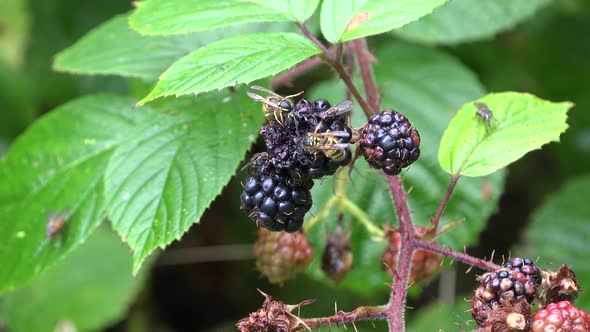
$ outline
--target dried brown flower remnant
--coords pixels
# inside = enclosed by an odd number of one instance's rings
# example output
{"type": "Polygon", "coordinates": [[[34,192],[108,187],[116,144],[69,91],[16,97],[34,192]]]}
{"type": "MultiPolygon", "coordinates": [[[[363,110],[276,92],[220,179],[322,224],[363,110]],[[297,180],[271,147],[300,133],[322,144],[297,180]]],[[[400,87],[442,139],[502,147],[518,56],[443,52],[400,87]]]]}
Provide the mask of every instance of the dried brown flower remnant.
{"type": "Polygon", "coordinates": [[[529,304],[524,300],[522,300],[514,303],[510,302],[503,306],[501,306],[497,309],[492,311],[490,322],[490,332],[508,332],[521,331],[528,332],[532,331],[533,315],[529,304]]]}
{"type": "Polygon", "coordinates": [[[294,330],[303,328],[307,330],[311,330],[301,318],[290,312],[303,305],[311,304],[315,300],[307,300],[295,305],[287,305],[280,301],[273,300],[271,296],[259,290],[258,290],[265,298],[261,308],[257,311],[242,319],[235,325],[240,332],[289,332],[294,330]]]}
{"type": "Polygon", "coordinates": [[[574,272],[566,265],[564,263],[557,272],[547,271],[543,271],[544,276],[542,286],[544,293],[545,306],[551,303],[556,303],[562,301],[568,301],[573,302],[577,297],[581,290],[574,272]]]}
{"type": "Polygon", "coordinates": [[[327,276],[336,283],[339,283],[351,269],[353,261],[353,257],[351,249],[350,238],[350,230],[346,232],[344,230],[342,224],[339,223],[334,230],[334,232],[327,237],[326,244],[322,257],[322,269],[327,276]]]}

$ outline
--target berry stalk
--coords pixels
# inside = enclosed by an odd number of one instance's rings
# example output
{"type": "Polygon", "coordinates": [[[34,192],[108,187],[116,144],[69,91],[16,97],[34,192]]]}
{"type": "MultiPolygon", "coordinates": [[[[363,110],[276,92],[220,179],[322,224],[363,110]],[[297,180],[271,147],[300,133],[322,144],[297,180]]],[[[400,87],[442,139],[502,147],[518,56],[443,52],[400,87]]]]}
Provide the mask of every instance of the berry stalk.
{"type": "Polygon", "coordinates": [[[437,243],[421,241],[416,239],[414,242],[415,246],[422,249],[437,253],[442,255],[465,263],[471,266],[477,267],[483,270],[495,271],[501,267],[490,261],[483,260],[469,255],[465,253],[460,253],[448,248],[441,247],[436,244],[437,243]]]}
{"type": "Polygon", "coordinates": [[[447,205],[457,183],[460,177],[459,175],[455,175],[457,176],[452,176],[447,191],[442,199],[440,204],[435,214],[435,215],[431,220],[431,225],[434,232],[438,229],[438,225],[443,212],[447,205]]]}
{"type": "MultiPolygon", "coordinates": [[[[387,306],[361,306],[350,312],[346,312],[339,310],[332,316],[316,318],[304,319],[303,320],[309,328],[319,327],[323,325],[331,326],[332,324],[347,323],[351,323],[354,327],[354,322],[360,320],[366,320],[385,319],[387,316],[387,306]]],[[[301,326],[299,330],[304,329],[301,326]]]]}
{"type": "Polygon", "coordinates": [[[359,68],[365,92],[366,93],[369,106],[373,109],[373,114],[376,114],[380,108],[380,99],[378,95],[378,91],[373,74],[371,63],[374,63],[376,60],[368,50],[367,43],[365,38],[362,38],[349,42],[349,49],[356,57],[359,64],[359,68]]]}
{"type": "Polygon", "coordinates": [[[316,38],[307,28],[303,23],[296,23],[302,33],[322,50],[325,60],[330,66],[336,70],[340,77],[346,84],[350,92],[354,95],[356,99],[367,116],[370,117],[373,113],[371,108],[362,96],[354,84],[351,78],[346,69],[335,55],[330,52],[327,47],[316,38]]]}

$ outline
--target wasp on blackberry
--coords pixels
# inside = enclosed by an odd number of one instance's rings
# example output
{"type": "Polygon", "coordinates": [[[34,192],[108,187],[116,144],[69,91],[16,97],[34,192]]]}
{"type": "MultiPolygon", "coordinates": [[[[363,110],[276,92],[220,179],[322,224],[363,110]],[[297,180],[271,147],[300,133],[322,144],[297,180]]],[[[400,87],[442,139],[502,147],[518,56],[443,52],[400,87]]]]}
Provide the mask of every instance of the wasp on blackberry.
{"type": "Polygon", "coordinates": [[[345,100],[337,104],[324,111],[320,112],[321,121],[325,121],[329,119],[341,120],[342,122],[346,122],[346,115],[350,114],[352,110],[353,104],[350,100],[345,100]]]}
{"type": "Polygon", "coordinates": [[[309,133],[301,139],[301,145],[304,151],[309,154],[314,155],[321,151],[326,157],[332,159],[337,162],[342,163],[351,158],[350,150],[347,149],[348,145],[347,143],[340,143],[339,138],[346,137],[350,137],[350,133],[346,131],[332,131],[328,130],[327,132],[319,133],[309,133]]]}
{"type": "Polygon", "coordinates": [[[490,127],[492,118],[492,112],[489,107],[485,104],[480,102],[475,102],[474,105],[477,109],[476,113],[479,117],[485,121],[487,126],[490,127]]]}
{"type": "Polygon", "coordinates": [[[269,94],[269,97],[265,98],[257,94],[251,92],[247,92],[247,95],[254,100],[263,103],[263,111],[268,122],[269,121],[277,121],[281,126],[285,127],[285,119],[284,112],[288,116],[292,117],[294,106],[293,98],[297,97],[303,93],[303,91],[295,94],[284,97],[277,94],[267,89],[260,86],[255,85],[250,87],[255,90],[261,91],[269,94]]]}

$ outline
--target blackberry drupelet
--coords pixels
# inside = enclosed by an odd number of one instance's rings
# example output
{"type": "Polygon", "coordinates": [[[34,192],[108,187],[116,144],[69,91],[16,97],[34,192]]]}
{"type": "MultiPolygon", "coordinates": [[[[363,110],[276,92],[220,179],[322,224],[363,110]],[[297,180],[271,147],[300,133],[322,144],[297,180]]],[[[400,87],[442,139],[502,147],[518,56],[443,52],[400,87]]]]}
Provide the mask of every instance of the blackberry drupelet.
{"type": "Polygon", "coordinates": [[[503,266],[507,269],[517,273],[517,280],[523,279],[520,273],[524,274],[526,281],[525,287],[534,287],[535,289],[529,292],[536,292],[536,288],[538,288],[542,281],[542,277],[540,269],[535,265],[531,259],[527,258],[514,257],[510,259],[503,266]]]}
{"type": "Polygon", "coordinates": [[[376,168],[382,168],[385,173],[389,175],[396,175],[400,173],[402,168],[408,167],[412,163],[417,160],[420,154],[420,135],[404,115],[393,110],[389,109],[372,116],[366,126],[361,129],[359,140],[359,147],[364,157],[371,167],[376,168]]]}
{"type": "Polygon", "coordinates": [[[294,232],[300,229],[303,223],[305,214],[308,212],[312,205],[312,199],[310,190],[313,185],[313,181],[309,178],[295,178],[288,174],[274,172],[270,174],[265,174],[253,175],[246,179],[244,183],[244,190],[241,195],[241,209],[246,211],[257,223],[258,225],[273,231],[281,231],[294,232]]]}
{"type": "Polygon", "coordinates": [[[568,301],[561,301],[561,302],[549,304],[546,308],[540,310],[535,314],[533,324],[533,332],[545,332],[549,331],[560,332],[585,332],[590,331],[590,317],[586,311],[578,308],[568,301]]]}
{"type": "Polygon", "coordinates": [[[286,280],[292,278],[298,272],[304,269],[311,261],[313,257],[313,248],[308,241],[303,233],[299,232],[292,233],[282,232],[271,232],[261,227],[258,231],[258,238],[254,244],[253,251],[256,258],[256,266],[259,272],[265,276],[272,283],[282,283],[286,280]]]}

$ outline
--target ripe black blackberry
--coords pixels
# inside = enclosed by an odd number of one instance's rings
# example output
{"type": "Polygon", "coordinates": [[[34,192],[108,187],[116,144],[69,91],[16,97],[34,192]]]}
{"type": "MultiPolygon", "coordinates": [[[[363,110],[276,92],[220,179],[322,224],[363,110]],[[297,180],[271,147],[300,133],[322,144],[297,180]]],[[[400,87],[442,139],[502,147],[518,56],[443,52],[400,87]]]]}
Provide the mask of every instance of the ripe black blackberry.
{"type": "Polygon", "coordinates": [[[396,175],[400,173],[402,168],[408,167],[412,163],[417,160],[420,154],[420,136],[417,130],[411,125],[406,116],[393,110],[389,109],[372,116],[366,126],[362,128],[359,138],[359,147],[363,155],[371,167],[376,168],[382,168],[385,173],[389,175],[396,175]]]}
{"type": "Polygon", "coordinates": [[[279,231],[284,230],[288,232],[294,232],[300,229],[303,223],[305,215],[312,205],[312,198],[310,190],[313,186],[313,182],[309,177],[297,178],[283,172],[275,172],[268,174],[254,174],[247,178],[244,183],[244,190],[241,195],[241,209],[246,211],[257,223],[258,225],[273,231],[279,231]]]}
{"type": "Polygon", "coordinates": [[[494,272],[487,273],[480,277],[481,286],[475,290],[475,295],[472,301],[472,316],[479,326],[483,326],[490,316],[491,312],[509,303],[519,302],[524,300],[531,305],[536,300],[538,287],[540,283],[540,271],[529,259],[513,258],[502,268],[494,272]]]}

